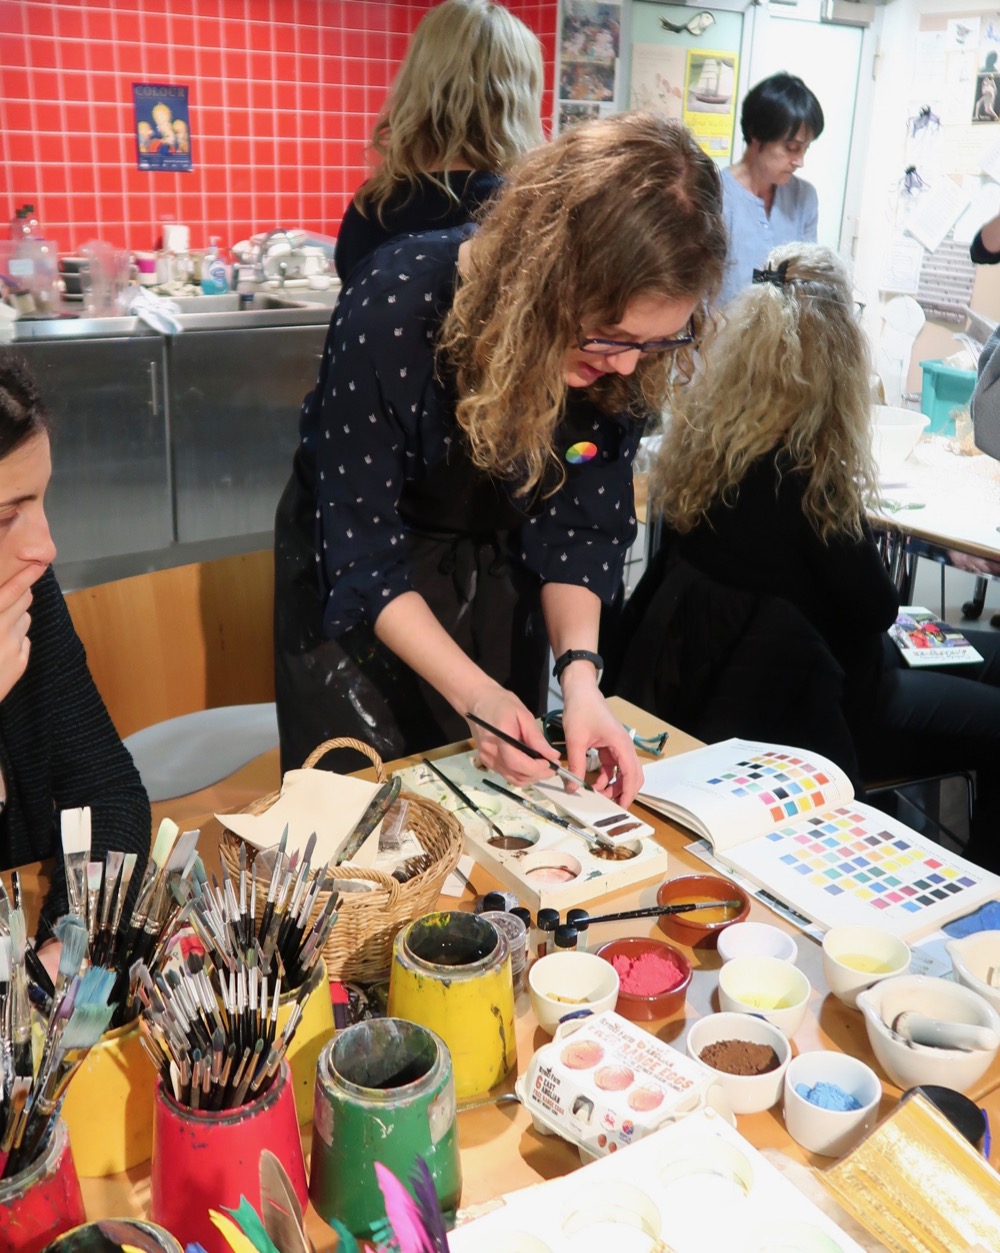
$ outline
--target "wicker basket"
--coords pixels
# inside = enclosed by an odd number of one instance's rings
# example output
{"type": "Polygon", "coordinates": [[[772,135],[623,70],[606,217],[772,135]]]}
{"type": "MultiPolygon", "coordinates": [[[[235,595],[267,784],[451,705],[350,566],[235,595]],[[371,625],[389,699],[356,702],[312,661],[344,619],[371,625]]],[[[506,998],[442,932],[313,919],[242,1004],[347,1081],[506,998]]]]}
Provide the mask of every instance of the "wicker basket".
{"type": "MultiPolygon", "coordinates": [[[[338,867],[338,877],[368,880],[378,885],[374,891],[341,894],[337,919],[323,948],[329,978],[362,982],[384,978],[390,967],[393,938],[402,926],[433,911],[445,878],[453,871],[463,850],[463,830],[457,819],[439,804],[408,792],[402,793],[409,802],[408,825],[424,849],[435,859],[430,867],[402,884],[381,871],[344,866],[338,867]]],[[[353,748],[372,760],[379,783],[386,779],[382,761],[375,751],[358,740],[342,738],[325,741],[310,754],[302,768],[312,768],[327,752],[340,748],[353,748]]],[[[230,873],[238,874],[241,839],[233,832],[224,828],[219,850],[230,873]]],[[[242,813],[263,814],[281,795],[277,790],[250,804],[242,813]]],[[[261,913],[266,899],[267,881],[258,881],[257,914],[261,913]]],[[[321,910],[330,893],[320,892],[313,914],[321,910]]],[[[250,862],[258,851],[247,846],[250,862]]]]}

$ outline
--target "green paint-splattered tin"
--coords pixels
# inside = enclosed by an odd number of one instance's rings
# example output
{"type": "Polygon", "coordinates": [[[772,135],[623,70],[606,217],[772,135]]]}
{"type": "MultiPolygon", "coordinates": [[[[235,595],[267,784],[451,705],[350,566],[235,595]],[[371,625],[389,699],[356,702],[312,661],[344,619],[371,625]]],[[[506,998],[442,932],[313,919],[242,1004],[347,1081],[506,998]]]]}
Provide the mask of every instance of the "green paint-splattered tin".
{"type": "Polygon", "coordinates": [[[405,1182],[418,1155],[428,1163],[443,1211],[450,1215],[458,1205],[461,1191],[461,1171],[456,1124],[456,1101],[451,1056],[441,1037],[421,1026],[398,1018],[367,1021],[344,1030],[321,1051],[317,1070],[309,1194],[314,1207],[325,1221],[338,1220],[357,1237],[368,1237],[372,1222],[386,1215],[373,1166],[379,1160],[405,1182]]]}

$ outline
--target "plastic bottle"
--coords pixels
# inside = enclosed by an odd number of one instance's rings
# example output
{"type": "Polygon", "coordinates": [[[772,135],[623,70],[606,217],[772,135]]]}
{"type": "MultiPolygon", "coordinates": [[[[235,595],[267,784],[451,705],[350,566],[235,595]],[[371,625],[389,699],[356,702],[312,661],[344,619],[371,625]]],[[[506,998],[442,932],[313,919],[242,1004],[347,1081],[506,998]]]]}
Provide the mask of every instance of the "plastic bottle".
{"type": "Polygon", "coordinates": [[[228,290],[228,282],[225,263],[218,246],[218,237],[210,237],[210,248],[203,257],[202,264],[201,291],[207,295],[225,294],[228,290]]]}
{"type": "Polygon", "coordinates": [[[24,204],[23,209],[25,224],[24,233],[26,237],[38,238],[43,237],[43,232],[39,221],[35,214],[35,206],[32,204],[24,204]]]}
{"type": "Polygon", "coordinates": [[[14,217],[10,220],[9,229],[10,238],[16,242],[26,237],[28,227],[26,209],[23,207],[16,210],[14,217]]]}

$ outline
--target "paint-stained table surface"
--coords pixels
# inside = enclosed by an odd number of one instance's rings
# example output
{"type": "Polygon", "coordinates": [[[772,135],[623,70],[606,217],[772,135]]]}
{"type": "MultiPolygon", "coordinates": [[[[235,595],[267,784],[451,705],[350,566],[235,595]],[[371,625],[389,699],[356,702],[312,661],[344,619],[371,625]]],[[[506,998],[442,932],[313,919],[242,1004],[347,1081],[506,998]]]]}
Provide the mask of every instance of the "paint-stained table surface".
{"type": "MultiPolygon", "coordinates": [[[[537,1134],[527,1113],[514,1103],[475,1108],[458,1115],[464,1179],[462,1207],[477,1206],[502,1193],[570,1172],[580,1164],[576,1150],[560,1139],[537,1134]]],[[[845,1007],[825,990],[820,946],[754,900],[750,916],[794,932],[798,943],[798,964],[813,985],[809,1014],[794,1038],[794,1052],[833,1048],[859,1056],[881,1074],[871,1052],[861,1013],[845,1007]]],[[[278,786],[279,778],[277,751],[263,755],[221,783],[187,797],[154,805],[154,827],[162,816],[170,816],[183,827],[199,824],[202,830],[201,849],[211,870],[222,829],[212,814],[237,811],[278,786]]],[[[682,1049],[687,1023],[718,1008],[717,974],[721,961],[715,950],[688,950],[695,970],[685,1008],[670,1018],[648,1026],[661,1039],[682,1049]]],[[[90,1217],[148,1213],[148,1164],[122,1176],[82,1182],[90,1217]]],[[[830,1162],[802,1151],[786,1134],[778,1106],[763,1114],[739,1116],[738,1129],[758,1148],[780,1149],[797,1162],[822,1167],[830,1162]]],[[[692,834],[644,811],[671,856],[670,877],[704,865],[684,850],[692,834]]],[[[522,1069],[548,1037],[536,1027],[526,992],[517,1001],[518,1066],[522,1069]]],[[[998,1061],[975,1092],[990,1113],[994,1126],[1000,1126],[1000,1065],[998,1061]]],[[[655,905],[656,881],[606,898],[618,909],[655,905]]],[[[664,728],[660,720],[617,699],[614,704],[622,720],[644,734],[664,728]]],[[[601,941],[628,934],[661,935],[653,919],[601,925],[601,941]]],[[[477,865],[471,875],[475,892],[468,889],[458,908],[471,908],[474,896],[499,886],[477,865]]],[[[310,1210],[309,1230],[320,1252],[335,1245],[331,1230],[310,1210]]],[[[673,754],[697,747],[699,742],[679,731],[671,731],[666,752],[673,754]]],[[[885,1080],[881,1114],[890,1112],[900,1091],[885,1080]]],[[[311,1128],[304,1128],[303,1146],[308,1153],[311,1128]]],[[[442,898],[443,907],[456,908],[455,898],[442,898]]],[[[430,756],[445,755],[456,750],[448,747],[430,756]]],[[[994,1151],[994,1166],[1000,1159],[1000,1151],[994,1151]]]]}

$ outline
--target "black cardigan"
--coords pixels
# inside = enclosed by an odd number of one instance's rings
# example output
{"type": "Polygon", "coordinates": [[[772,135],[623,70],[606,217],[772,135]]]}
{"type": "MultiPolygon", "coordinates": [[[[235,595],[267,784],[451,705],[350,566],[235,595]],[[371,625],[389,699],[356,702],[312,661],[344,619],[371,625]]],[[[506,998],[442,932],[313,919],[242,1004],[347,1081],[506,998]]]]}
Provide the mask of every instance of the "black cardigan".
{"type": "Polygon", "coordinates": [[[41,931],[67,911],[67,896],[61,848],[60,810],[90,805],[92,824],[92,860],[101,860],[110,848],[139,854],[133,884],[139,880],[149,852],[151,823],[149,802],[133,761],[121,742],[87,668],[84,647],[75,632],[58,583],[50,567],[34,586],[30,629],[31,651],[27,671],[0,703],[0,757],[8,797],[0,823],[0,868],[7,869],[54,856],[50,891],[43,906],[41,931]]]}

